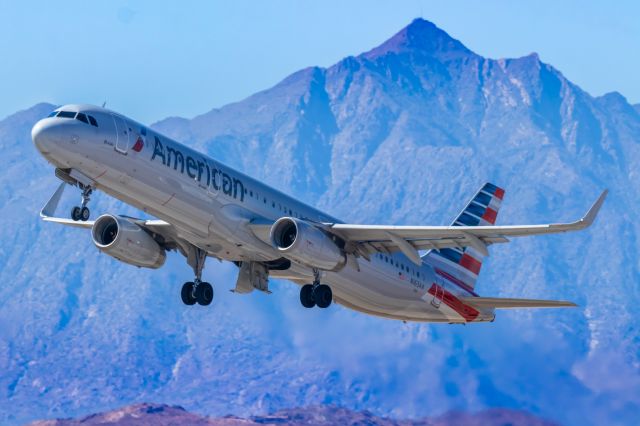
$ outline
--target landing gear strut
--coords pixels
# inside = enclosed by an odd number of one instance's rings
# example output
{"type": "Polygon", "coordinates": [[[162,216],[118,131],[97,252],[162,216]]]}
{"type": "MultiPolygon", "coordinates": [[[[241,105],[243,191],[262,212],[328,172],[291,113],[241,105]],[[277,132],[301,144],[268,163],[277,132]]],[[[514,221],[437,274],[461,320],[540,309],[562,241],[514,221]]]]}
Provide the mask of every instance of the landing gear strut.
{"type": "Polygon", "coordinates": [[[187,260],[189,264],[193,268],[195,276],[194,281],[184,283],[181,290],[181,297],[184,304],[190,306],[197,303],[203,306],[211,305],[214,295],[213,288],[210,283],[201,280],[203,270],[207,254],[206,251],[194,246],[191,246],[188,253],[187,260]]]}
{"type": "Polygon", "coordinates": [[[81,206],[76,206],[72,208],[71,214],[71,218],[75,221],[87,221],[90,216],[90,211],[87,205],[90,200],[90,196],[93,191],[92,186],[79,184],[82,191],[82,197],[81,206]]]}
{"type": "Polygon", "coordinates": [[[332,290],[327,284],[320,284],[320,271],[314,268],[313,272],[314,274],[314,280],[312,284],[303,285],[300,291],[300,300],[302,305],[306,308],[311,308],[317,305],[320,308],[326,308],[330,306],[332,302],[332,290]]]}

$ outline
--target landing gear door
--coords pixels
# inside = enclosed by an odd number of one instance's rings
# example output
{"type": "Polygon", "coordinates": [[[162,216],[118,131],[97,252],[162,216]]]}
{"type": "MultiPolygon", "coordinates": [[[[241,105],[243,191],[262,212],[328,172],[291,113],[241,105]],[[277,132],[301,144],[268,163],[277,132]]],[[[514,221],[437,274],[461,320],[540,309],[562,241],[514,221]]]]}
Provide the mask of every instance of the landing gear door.
{"type": "Polygon", "coordinates": [[[256,289],[270,294],[268,287],[268,280],[269,272],[267,268],[264,264],[248,261],[241,264],[235,289],[231,291],[238,293],[249,293],[256,289]]]}
{"type": "Polygon", "coordinates": [[[129,147],[129,130],[127,124],[124,119],[116,115],[111,114],[114,121],[116,135],[116,139],[115,150],[120,153],[126,155],[129,147]]]}

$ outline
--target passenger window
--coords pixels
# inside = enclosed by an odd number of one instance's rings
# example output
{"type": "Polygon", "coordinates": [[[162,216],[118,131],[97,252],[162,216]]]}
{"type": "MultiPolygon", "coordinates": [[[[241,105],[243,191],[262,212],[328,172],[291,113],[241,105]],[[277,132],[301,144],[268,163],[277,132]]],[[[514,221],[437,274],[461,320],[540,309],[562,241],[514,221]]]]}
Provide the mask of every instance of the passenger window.
{"type": "Polygon", "coordinates": [[[87,124],[89,124],[86,115],[82,113],[78,113],[76,117],[76,119],[77,119],[87,124]]]}
{"type": "Polygon", "coordinates": [[[89,115],[88,117],[89,121],[92,126],[98,127],[98,125],[96,119],[92,116],[89,115]]]}
{"type": "Polygon", "coordinates": [[[57,115],[57,117],[66,118],[75,118],[76,112],[62,111],[57,115]]]}

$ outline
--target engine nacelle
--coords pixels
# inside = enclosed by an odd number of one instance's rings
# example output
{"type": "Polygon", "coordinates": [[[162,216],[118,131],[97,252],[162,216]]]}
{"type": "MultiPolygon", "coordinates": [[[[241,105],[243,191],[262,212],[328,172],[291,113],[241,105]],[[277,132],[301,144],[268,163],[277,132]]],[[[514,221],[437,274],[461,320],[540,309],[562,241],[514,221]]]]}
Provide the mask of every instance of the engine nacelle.
{"type": "Polygon", "coordinates": [[[270,239],[273,246],[287,258],[309,266],[323,270],[335,270],[345,264],[346,259],[342,250],[330,236],[312,224],[299,219],[288,217],[283,217],[276,221],[270,230],[270,239]]]}
{"type": "Polygon", "coordinates": [[[158,268],[164,264],[166,257],[165,250],[142,228],[128,219],[123,217],[106,214],[99,217],[94,223],[92,230],[92,239],[97,248],[103,252],[123,262],[140,267],[154,268],[158,268]]]}

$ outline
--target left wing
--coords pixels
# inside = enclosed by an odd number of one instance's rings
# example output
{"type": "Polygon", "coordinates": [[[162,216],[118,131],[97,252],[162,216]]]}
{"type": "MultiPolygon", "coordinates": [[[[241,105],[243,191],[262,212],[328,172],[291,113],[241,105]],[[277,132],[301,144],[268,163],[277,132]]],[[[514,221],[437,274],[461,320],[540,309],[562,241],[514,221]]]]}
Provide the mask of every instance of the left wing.
{"type": "Polygon", "coordinates": [[[471,247],[486,256],[488,255],[487,246],[496,243],[504,243],[509,241],[507,237],[514,237],[560,233],[581,230],[590,226],[593,222],[606,198],[608,191],[604,190],[583,218],[570,223],[531,225],[497,226],[396,226],[374,225],[328,224],[326,230],[339,236],[346,241],[348,251],[361,255],[366,258],[376,252],[401,252],[419,266],[422,262],[417,250],[471,247]]]}

